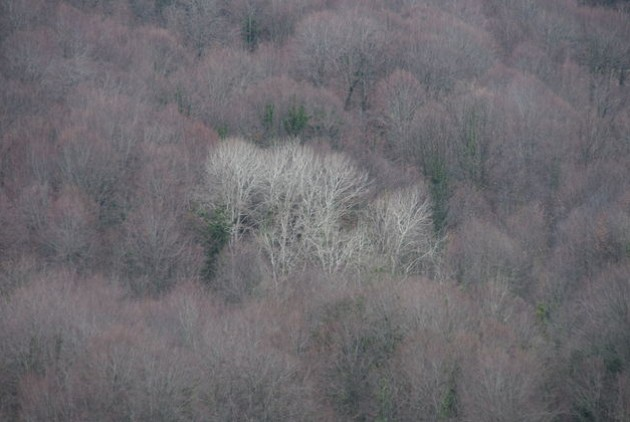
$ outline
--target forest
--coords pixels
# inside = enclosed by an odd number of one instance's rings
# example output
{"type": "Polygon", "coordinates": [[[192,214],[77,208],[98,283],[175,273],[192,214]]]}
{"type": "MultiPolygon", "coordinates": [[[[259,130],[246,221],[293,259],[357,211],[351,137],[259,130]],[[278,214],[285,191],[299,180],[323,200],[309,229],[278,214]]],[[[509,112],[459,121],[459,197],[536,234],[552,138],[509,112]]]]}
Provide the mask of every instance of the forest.
{"type": "Polygon", "coordinates": [[[630,421],[630,1],[613,0],[5,0],[0,7],[0,421],[364,421],[561,422],[630,421]]]}

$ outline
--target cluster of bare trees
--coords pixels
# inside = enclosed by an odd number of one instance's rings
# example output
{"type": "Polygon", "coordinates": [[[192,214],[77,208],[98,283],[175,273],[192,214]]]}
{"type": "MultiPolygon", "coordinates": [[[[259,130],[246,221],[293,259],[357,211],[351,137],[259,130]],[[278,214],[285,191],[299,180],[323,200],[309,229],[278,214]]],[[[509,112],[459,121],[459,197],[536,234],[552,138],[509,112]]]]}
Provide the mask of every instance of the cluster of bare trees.
{"type": "Polygon", "coordinates": [[[362,272],[375,271],[382,263],[382,269],[392,274],[416,274],[437,256],[437,243],[434,239],[428,195],[422,187],[414,186],[384,194],[371,202],[368,175],[343,154],[318,152],[293,140],[264,150],[242,139],[226,139],[212,151],[206,165],[206,183],[201,198],[210,211],[210,215],[227,216],[232,247],[243,241],[254,241],[267,258],[274,281],[312,265],[329,274],[339,274],[351,269],[362,272]]]}

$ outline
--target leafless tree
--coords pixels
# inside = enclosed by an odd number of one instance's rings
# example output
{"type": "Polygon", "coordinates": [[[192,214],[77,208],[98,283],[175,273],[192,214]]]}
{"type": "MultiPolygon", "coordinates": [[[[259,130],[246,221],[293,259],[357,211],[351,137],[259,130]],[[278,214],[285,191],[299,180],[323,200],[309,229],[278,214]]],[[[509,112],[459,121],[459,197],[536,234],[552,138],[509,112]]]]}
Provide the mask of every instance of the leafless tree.
{"type": "Polygon", "coordinates": [[[369,205],[367,214],[372,240],[375,246],[376,256],[383,257],[385,268],[392,274],[409,274],[418,272],[436,257],[438,250],[438,245],[433,236],[433,223],[431,217],[431,204],[424,187],[420,185],[414,185],[410,187],[386,193],[369,205]]]}
{"type": "Polygon", "coordinates": [[[322,86],[332,78],[338,85],[344,97],[345,109],[352,107],[355,91],[359,94],[359,105],[363,111],[368,107],[368,92],[378,77],[386,54],[385,30],[381,22],[357,10],[353,10],[340,13],[324,12],[311,14],[297,25],[295,47],[299,59],[297,70],[299,74],[317,86],[322,86]]]}

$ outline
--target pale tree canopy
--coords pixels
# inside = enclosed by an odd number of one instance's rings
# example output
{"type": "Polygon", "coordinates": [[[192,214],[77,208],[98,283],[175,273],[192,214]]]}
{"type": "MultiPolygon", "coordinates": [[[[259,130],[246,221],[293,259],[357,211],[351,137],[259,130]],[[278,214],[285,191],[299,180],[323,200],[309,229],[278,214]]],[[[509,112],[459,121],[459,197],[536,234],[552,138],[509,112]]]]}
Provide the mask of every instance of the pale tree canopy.
{"type": "Polygon", "coordinates": [[[212,210],[226,211],[230,225],[231,242],[255,242],[268,261],[274,281],[278,281],[293,271],[313,266],[331,275],[349,270],[360,271],[384,269],[389,273],[406,275],[419,272],[427,260],[432,258],[436,251],[433,238],[430,205],[425,191],[420,185],[382,195],[373,201],[369,201],[370,187],[367,173],[342,153],[320,153],[295,141],[290,141],[268,149],[262,149],[242,139],[228,139],[211,152],[206,168],[207,183],[204,197],[206,205],[212,210]]]}

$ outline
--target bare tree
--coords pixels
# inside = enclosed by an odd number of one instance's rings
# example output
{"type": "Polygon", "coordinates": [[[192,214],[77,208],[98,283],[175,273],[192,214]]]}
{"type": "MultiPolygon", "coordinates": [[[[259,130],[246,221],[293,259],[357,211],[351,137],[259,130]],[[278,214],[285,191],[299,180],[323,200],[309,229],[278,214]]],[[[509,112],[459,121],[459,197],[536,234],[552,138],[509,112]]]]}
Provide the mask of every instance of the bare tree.
{"type": "MultiPolygon", "coordinates": [[[[523,422],[546,421],[552,420],[553,413],[548,410],[544,396],[538,393],[543,386],[543,371],[540,362],[536,361],[533,354],[522,351],[515,347],[508,349],[503,345],[497,348],[483,345],[477,352],[474,362],[467,362],[464,366],[461,385],[461,406],[464,414],[471,420],[501,421],[506,420],[523,422]]],[[[493,335],[492,330],[486,335],[493,335]]]]}
{"type": "Polygon", "coordinates": [[[231,239],[235,242],[252,229],[251,215],[254,207],[254,198],[261,189],[263,180],[261,176],[265,159],[261,157],[262,153],[254,146],[239,138],[232,138],[224,142],[211,152],[206,167],[206,181],[208,188],[208,195],[204,198],[212,211],[220,208],[224,208],[231,224],[231,239]]]}
{"type": "Polygon", "coordinates": [[[385,194],[369,205],[367,215],[373,243],[375,247],[376,256],[383,257],[386,270],[393,274],[404,274],[417,273],[436,256],[438,243],[433,240],[433,222],[431,216],[431,203],[423,186],[414,185],[410,187],[385,194]]]}
{"type": "Polygon", "coordinates": [[[378,76],[385,55],[385,28],[378,20],[356,10],[340,13],[324,12],[311,14],[297,25],[295,47],[298,57],[297,71],[300,75],[318,86],[324,85],[330,78],[338,85],[344,97],[345,109],[351,108],[355,92],[359,93],[359,103],[363,111],[368,107],[368,93],[378,76]]]}
{"type": "Polygon", "coordinates": [[[408,148],[408,144],[414,141],[417,117],[417,112],[423,103],[424,90],[416,78],[408,72],[403,70],[396,70],[386,78],[380,81],[376,88],[376,97],[375,101],[379,124],[383,126],[388,143],[395,153],[402,153],[404,148],[408,148]]]}
{"type": "Polygon", "coordinates": [[[96,214],[96,205],[76,188],[63,191],[59,198],[52,203],[48,214],[48,225],[43,232],[41,241],[43,248],[52,259],[57,262],[69,264],[79,268],[92,264],[94,259],[97,255],[98,246],[95,226],[96,214]]]}
{"type": "Polygon", "coordinates": [[[238,35],[234,31],[230,31],[228,23],[222,13],[220,1],[214,0],[189,0],[187,1],[179,0],[174,2],[164,10],[169,27],[174,27],[181,33],[186,43],[195,50],[198,56],[202,56],[205,50],[210,46],[214,44],[221,44],[236,40],[238,35]]]}

